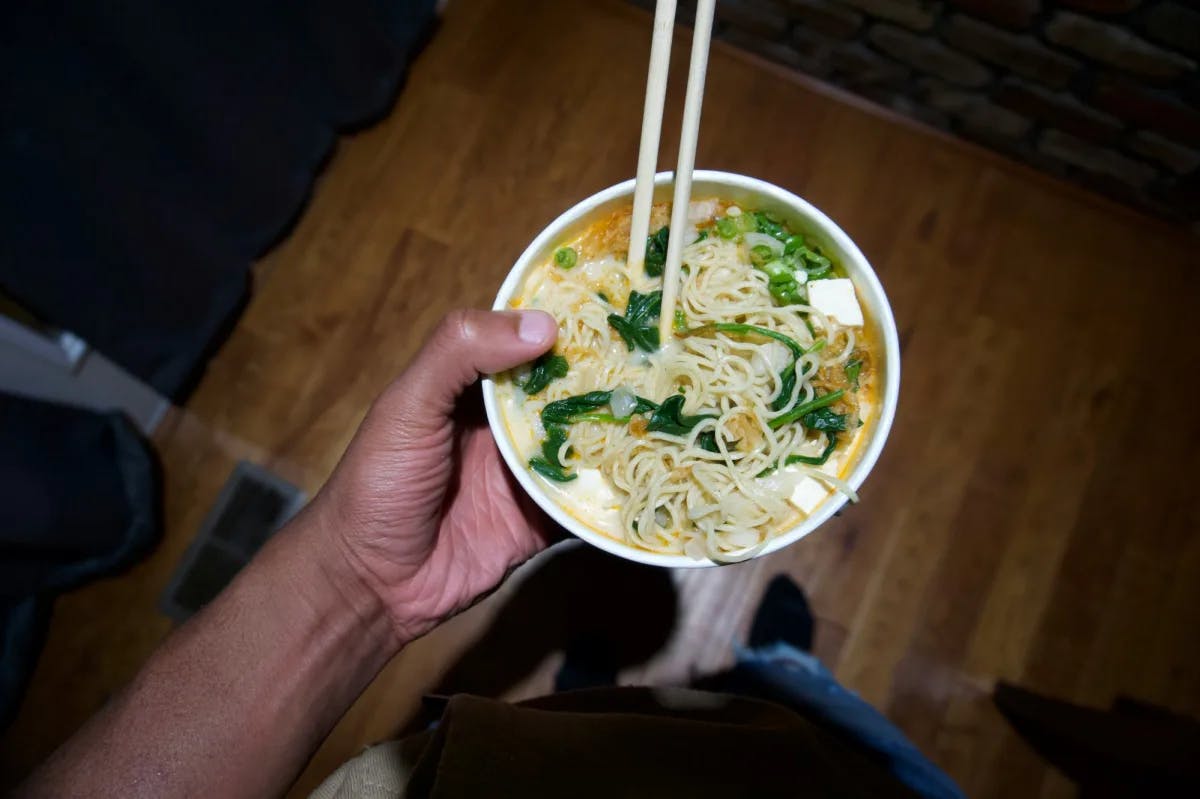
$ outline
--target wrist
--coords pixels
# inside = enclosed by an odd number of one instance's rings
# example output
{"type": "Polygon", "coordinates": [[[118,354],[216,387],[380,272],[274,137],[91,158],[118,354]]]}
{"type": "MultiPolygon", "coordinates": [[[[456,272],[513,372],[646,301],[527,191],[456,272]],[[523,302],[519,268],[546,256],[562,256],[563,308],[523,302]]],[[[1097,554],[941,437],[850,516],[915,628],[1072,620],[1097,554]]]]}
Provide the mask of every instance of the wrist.
{"type": "Polygon", "coordinates": [[[300,556],[300,568],[294,589],[313,598],[314,610],[327,618],[339,618],[364,638],[367,645],[390,658],[409,642],[398,630],[383,599],[365,577],[339,531],[330,526],[314,502],[289,524],[289,533],[296,537],[296,549],[300,556]]]}

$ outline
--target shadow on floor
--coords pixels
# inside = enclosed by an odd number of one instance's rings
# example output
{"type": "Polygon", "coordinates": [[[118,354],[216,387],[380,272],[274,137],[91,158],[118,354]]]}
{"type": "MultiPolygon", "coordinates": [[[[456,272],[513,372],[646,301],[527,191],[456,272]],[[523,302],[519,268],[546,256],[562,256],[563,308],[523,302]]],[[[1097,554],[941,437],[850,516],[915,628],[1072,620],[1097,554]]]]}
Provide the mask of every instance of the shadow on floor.
{"type": "Polygon", "coordinates": [[[996,685],[992,700],[1017,733],[1045,759],[1078,785],[1080,799],[1099,799],[1103,797],[1173,796],[1200,795],[1200,721],[1127,697],[1118,697],[1109,710],[1086,707],[1039,694],[1003,681],[996,685]]]}
{"type": "Polygon", "coordinates": [[[620,669],[646,662],[668,642],[677,620],[677,593],[668,570],[644,566],[611,556],[590,546],[566,545],[549,557],[539,570],[527,577],[497,615],[489,630],[450,668],[434,694],[469,693],[496,698],[533,672],[549,653],[565,652],[566,663],[559,677],[559,688],[580,687],[576,684],[562,685],[563,680],[602,684],[620,669]]]}

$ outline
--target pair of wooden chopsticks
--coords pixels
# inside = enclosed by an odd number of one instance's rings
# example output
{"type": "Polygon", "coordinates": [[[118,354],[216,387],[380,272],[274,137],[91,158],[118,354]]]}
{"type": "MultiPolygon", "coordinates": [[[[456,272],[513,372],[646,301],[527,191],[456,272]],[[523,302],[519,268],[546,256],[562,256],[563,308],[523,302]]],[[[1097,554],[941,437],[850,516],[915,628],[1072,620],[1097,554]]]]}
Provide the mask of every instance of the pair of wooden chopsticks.
{"type": "MultiPolygon", "coordinates": [[[[665,343],[671,334],[675,307],[678,298],[684,230],[686,226],[714,12],[716,0],[700,0],[697,7],[677,166],[674,177],[674,188],[667,255],[663,276],[663,292],[659,325],[660,341],[665,343]]],[[[630,270],[643,269],[650,222],[650,218],[676,7],[676,0],[658,0],[655,15],[634,196],[628,263],[630,270]]]]}

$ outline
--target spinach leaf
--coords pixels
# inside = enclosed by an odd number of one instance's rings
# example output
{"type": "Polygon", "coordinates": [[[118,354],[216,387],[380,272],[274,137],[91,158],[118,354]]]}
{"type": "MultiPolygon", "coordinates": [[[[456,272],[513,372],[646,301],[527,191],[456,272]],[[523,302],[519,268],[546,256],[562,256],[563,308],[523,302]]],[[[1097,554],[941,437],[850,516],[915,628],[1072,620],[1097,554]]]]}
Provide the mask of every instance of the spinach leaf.
{"type": "MultiPolygon", "coordinates": [[[[779,394],[769,407],[774,411],[783,411],[791,400],[793,390],[796,383],[796,365],[797,361],[793,361],[788,367],[781,371],[781,389],[779,394]]],[[[826,339],[819,339],[805,351],[805,354],[820,351],[826,346],[826,339]]]]}
{"type": "Polygon", "coordinates": [[[847,379],[856,391],[859,387],[859,380],[863,364],[863,360],[855,358],[850,360],[845,364],[844,371],[847,379]]]}
{"type": "MultiPolygon", "coordinates": [[[[611,414],[592,412],[609,404],[612,391],[594,391],[549,403],[540,411],[543,424],[549,430],[552,425],[563,425],[586,421],[623,423],[628,421],[628,417],[617,417],[611,414]]],[[[655,403],[639,396],[636,401],[633,413],[645,414],[657,410],[659,406],[655,403]]]]}
{"type": "Polygon", "coordinates": [[[676,394],[663,401],[653,414],[647,426],[647,432],[663,432],[671,435],[686,436],[696,425],[705,420],[718,418],[711,415],[703,415],[689,416],[682,413],[685,400],[683,395],[676,394]]]}
{"type": "Polygon", "coordinates": [[[838,439],[837,435],[833,433],[829,433],[827,437],[827,446],[819,456],[811,456],[793,455],[788,457],[785,462],[786,466],[799,463],[818,466],[826,463],[838,444],[838,439]]]}
{"type": "Polygon", "coordinates": [[[659,405],[656,403],[635,394],[636,402],[633,414],[645,414],[650,413],[658,409],[659,405]]]}
{"type": "Polygon", "coordinates": [[[643,266],[648,277],[658,277],[662,275],[665,264],[669,237],[669,226],[664,226],[647,238],[647,245],[643,266]]]}
{"type": "Polygon", "coordinates": [[[846,429],[847,415],[834,413],[830,408],[826,407],[805,413],[800,420],[802,425],[808,429],[827,432],[840,432],[846,429]]]}
{"type": "Polygon", "coordinates": [[[612,313],[607,318],[609,323],[617,332],[625,342],[629,351],[640,349],[646,352],[653,352],[657,350],[660,342],[657,324],[659,314],[661,310],[662,292],[658,291],[642,294],[634,290],[630,295],[624,318],[612,313]]]}
{"type": "Polygon", "coordinates": [[[565,357],[551,353],[546,353],[534,361],[528,378],[518,385],[526,395],[534,395],[546,388],[553,379],[567,376],[569,365],[565,357]]]}
{"type": "Polygon", "coordinates": [[[795,361],[781,372],[781,388],[779,394],[769,407],[774,411],[782,411],[792,399],[792,394],[796,384],[796,380],[795,361]]]}
{"type": "MultiPolygon", "coordinates": [[[[710,430],[702,432],[697,438],[697,444],[700,448],[713,453],[721,453],[717,443],[715,431],[710,430]]],[[[731,449],[732,447],[726,447],[731,449]]]]}
{"type": "MultiPolygon", "coordinates": [[[[647,426],[647,431],[664,433],[686,437],[695,426],[704,420],[718,418],[714,415],[700,415],[690,416],[682,413],[685,400],[684,394],[675,394],[664,401],[653,414],[647,426]]],[[[706,430],[697,437],[697,446],[709,452],[720,453],[715,430],[706,430]]],[[[726,444],[727,449],[733,449],[735,442],[726,444]]]]}
{"type": "Polygon", "coordinates": [[[785,345],[797,359],[805,352],[798,342],[783,334],[771,329],[740,323],[711,323],[684,331],[681,336],[703,335],[715,332],[745,336],[759,336],[773,339],[785,345]]]}
{"type": "Polygon", "coordinates": [[[542,457],[532,457],[529,462],[530,468],[548,479],[558,482],[566,482],[576,479],[577,475],[568,471],[568,467],[559,459],[559,452],[563,444],[567,443],[567,432],[565,427],[559,424],[546,424],[546,438],[541,445],[542,457]]]}
{"type": "Polygon", "coordinates": [[[746,324],[734,323],[714,323],[684,331],[681,335],[696,335],[714,332],[745,336],[757,336],[770,338],[786,345],[793,355],[793,361],[780,372],[782,384],[780,394],[771,404],[771,409],[777,411],[782,410],[790,400],[796,381],[795,367],[797,359],[804,354],[804,350],[798,342],[783,334],[773,330],[746,324]]]}
{"type": "Polygon", "coordinates": [[[661,310],[662,290],[644,294],[634,291],[630,293],[625,316],[628,321],[637,325],[648,324],[657,320],[661,310]]]}
{"type": "Polygon", "coordinates": [[[543,460],[559,468],[567,468],[560,459],[558,454],[562,445],[567,442],[567,432],[564,426],[556,424],[546,425],[546,438],[542,445],[543,460]]]}
{"type": "Polygon", "coordinates": [[[567,472],[564,468],[550,463],[539,457],[534,457],[529,460],[530,468],[547,479],[558,482],[568,482],[577,478],[576,474],[567,472]]]}
{"type": "Polygon", "coordinates": [[[846,393],[842,388],[800,404],[786,413],[772,420],[768,424],[773,430],[800,419],[812,411],[827,407],[837,402],[846,393]]]}
{"type": "Polygon", "coordinates": [[[608,320],[624,341],[631,352],[636,348],[646,352],[653,352],[657,350],[660,342],[658,327],[642,326],[635,326],[622,317],[613,314],[608,316],[608,320]]]}
{"type": "Polygon", "coordinates": [[[573,417],[607,405],[611,397],[611,391],[595,391],[548,403],[541,411],[541,418],[545,426],[556,424],[570,424],[573,417]]]}
{"type": "MultiPolygon", "coordinates": [[[[784,465],[802,464],[818,466],[826,463],[838,444],[838,438],[836,434],[830,432],[827,436],[827,445],[820,455],[814,456],[793,455],[786,458],[784,465]]],[[[757,478],[766,477],[773,473],[780,467],[776,464],[765,469],[757,474],[757,478]]]]}

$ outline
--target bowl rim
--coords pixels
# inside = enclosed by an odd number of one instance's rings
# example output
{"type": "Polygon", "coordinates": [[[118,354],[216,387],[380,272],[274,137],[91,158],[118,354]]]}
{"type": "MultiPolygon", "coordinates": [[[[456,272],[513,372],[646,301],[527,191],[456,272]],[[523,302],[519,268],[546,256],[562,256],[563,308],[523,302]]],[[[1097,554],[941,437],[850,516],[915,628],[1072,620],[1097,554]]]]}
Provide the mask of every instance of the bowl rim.
{"type": "MultiPolygon", "coordinates": [[[[900,379],[899,337],[890,303],[877,274],[853,240],[827,214],[794,193],[755,177],[717,170],[697,170],[693,174],[693,194],[706,184],[765,197],[791,210],[829,239],[868,306],[868,313],[876,320],[883,338],[885,358],[881,408],[875,431],[845,482],[857,491],[877,462],[890,433],[898,403],[900,379]]],[[[513,444],[498,405],[495,380],[489,375],[481,381],[489,427],[506,464],[522,488],[552,519],[576,537],[613,555],[644,564],[672,568],[707,568],[759,558],[793,544],[819,528],[845,505],[849,498],[836,491],[799,524],[772,538],[750,558],[729,561],[699,560],[683,555],[670,555],[637,549],[593,530],[566,511],[538,483],[513,444]]],[[[556,242],[563,232],[605,204],[625,196],[632,198],[635,180],[629,179],[600,191],[574,204],[546,226],[521,254],[503,282],[492,305],[492,310],[510,310],[509,303],[537,258],[556,242]]],[[[656,173],[655,188],[672,183],[672,172],[656,173]]]]}

